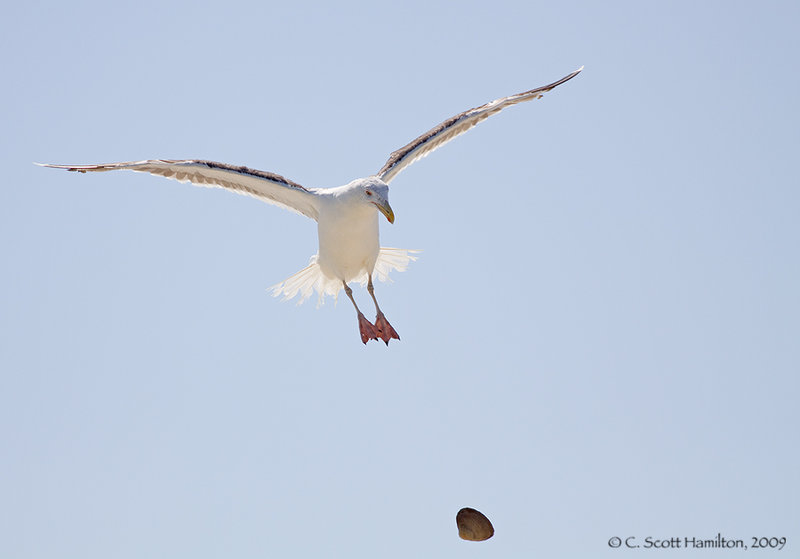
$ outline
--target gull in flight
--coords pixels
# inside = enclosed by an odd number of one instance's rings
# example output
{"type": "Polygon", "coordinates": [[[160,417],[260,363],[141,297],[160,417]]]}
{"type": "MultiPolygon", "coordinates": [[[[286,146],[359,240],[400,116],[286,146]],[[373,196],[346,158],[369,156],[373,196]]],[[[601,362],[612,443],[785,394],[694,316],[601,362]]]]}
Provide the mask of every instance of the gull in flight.
{"type": "Polygon", "coordinates": [[[392,224],[396,218],[388,200],[389,184],[404,168],[470,129],[487,118],[514,104],[540,98],[545,93],[575,77],[582,68],[550,84],[496,100],[458,114],[436,126],[394,152],[376,174],[355,180],[343,186],[331,188],[308,188],[274,173],[204,160],[155,160],[87,165],[38,165],[83,173],[122,170],[144,172],[206,187],[220,187],[251,196],[309,217],[318,223],[319,252],[312,257],[309,266],[274,287],[272,294],[289,299],[299,294],[301,303],[316,289],[321,303],[327,294],[336,297],[342,288],[355,307],[362,342],[381,339],[388,345],[390,339],[401,339],[381,311],[374,293],[373,276],[385,282],[391,270],[404,271],[413,257],[414,251],[379,247],[379,211],[392,224]],[[349,285],[352,281],[366,285],[377,312],[374,323],[367,319],[357,305],[349,285]]]}

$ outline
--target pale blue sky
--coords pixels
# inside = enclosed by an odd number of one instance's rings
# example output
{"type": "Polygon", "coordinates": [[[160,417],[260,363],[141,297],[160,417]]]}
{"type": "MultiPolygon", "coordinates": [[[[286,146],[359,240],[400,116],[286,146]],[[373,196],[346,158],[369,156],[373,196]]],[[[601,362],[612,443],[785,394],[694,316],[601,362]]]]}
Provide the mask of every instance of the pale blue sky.
{"type": "MultiPolygon", "coordinates": [[[[631,2],[174,3],[18,2],[4,7],[0,37],[3,184],[0,197],[3,272],[0,281],[0,558],[271,557],[634,557],[648,552],[608,549],[609,537],[716,537],[787,536],[795,554],[800,534],[800,457],[798,453],[800,346],[798,147],[798,4],[793,2],[631,2]],[[32,162],[87,163],[156,158],[205,158],[278,172],[306,186],[335,186],[378,171],[390,152],[439,122],[469,107],[556,80],[584,64],[585,72],[541,100],[511,108],[404,171],[390,186],[396,224],[382,223],[382,244],[425,251],[409,270],[376,287],[384,310],[403,338],[400,343],[361,345],[350,303],[296,306],[270,297],[267,288],[303,267],[317,248],[314,222],[251,199],[132,173],[80,175],[35,167],[32,162]],[[465,505],[481,510],[495,523],[496,536],[483,544],[457,538],[454,514],[465,505]]],[[[668,552],[730,558],[730,552],[668,552]]]]}

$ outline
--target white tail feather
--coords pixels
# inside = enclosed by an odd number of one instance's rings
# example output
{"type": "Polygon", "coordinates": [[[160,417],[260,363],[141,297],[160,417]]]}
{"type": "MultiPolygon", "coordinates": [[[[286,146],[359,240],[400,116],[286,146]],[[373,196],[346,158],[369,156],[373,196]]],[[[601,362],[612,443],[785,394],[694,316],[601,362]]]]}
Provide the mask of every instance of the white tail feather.
{"type": "MultiPolygon", "coordinates": [[[[318,295],[318,306],[324,303],[325,295],[329,295],[337,299],[339,291],[343,288],[342,281],[337,278],[330,278],[324,275],[317,263],[318,255],[311,256],[308,266],[271,288],[273,296],[277,297],[283,295],[283,300],[289,300],[300,294],[298,305],[308,299],[316,289],[318,295]]],[[[389,274],[393,269],[401,273],[406,270],[411,261],[415,261],[418,257],[414,256],[420,251],[393,248],[381,247],[373,272],[373,277],[384,282],[391,281],[389,274]]],[[[352,280],[364,285],[368,282],[368,274],[366,272],[352,280]]]]}

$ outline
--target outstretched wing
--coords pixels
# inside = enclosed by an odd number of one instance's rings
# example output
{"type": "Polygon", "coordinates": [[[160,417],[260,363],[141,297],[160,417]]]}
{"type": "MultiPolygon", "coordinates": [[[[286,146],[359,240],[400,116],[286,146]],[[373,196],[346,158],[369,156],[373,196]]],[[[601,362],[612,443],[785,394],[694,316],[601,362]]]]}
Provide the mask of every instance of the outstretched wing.
{"type": "Polygon", "coordinates": [[[319,211],[318,195],[312,190],[306,188],[277,174],[257,170],[242,166],[236,166],[204,160],[146,160],[148,161],[114,163],[93,165],[65,165],[37,164],[41,166],[64,169],[83,173],[117,170],[130,170],[138,172],[145,172],[184,182],[190,182],[199,186],[220,187],[251,196],[317,220],[319,211]]]}
{"type": "Polygon", "coordinates": [[[547,92],[573,78],[583,70],[582,67],[576,71],[551,84],[514,95],[498,99],[478,107],[463,112],[443,122],[391,154],[388,160],[377,174],[379,178],[388,183],[402,170],[417,160],[428,155],[435,150],[446,143],[469,130],[480,122],[509,106],[541,97],[543,93],[547,92]]]}

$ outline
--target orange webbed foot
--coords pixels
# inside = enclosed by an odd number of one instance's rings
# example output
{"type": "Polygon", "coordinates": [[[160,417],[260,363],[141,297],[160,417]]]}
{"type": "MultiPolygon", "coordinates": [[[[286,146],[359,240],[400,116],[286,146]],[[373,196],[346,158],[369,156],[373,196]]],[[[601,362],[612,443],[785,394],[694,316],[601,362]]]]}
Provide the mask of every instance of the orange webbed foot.
{"type": "Polygon", "coordinates": [[[377,340],[379,333],[378,329],[370,322],[366,318],[360,311],[358,315],[359,330],[362,342],[365,344],[371,339],[377,340]]]}
{"type": "Polygon", "coordinates": [[[395,339],[400,340],[399,336],[396,331],[387,320],[382,312],[378,311],[375,322],[375,327],[377,331],[378,337],[384,341],[387,346],[391,339],[395,339]]]}

